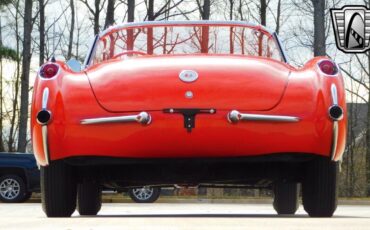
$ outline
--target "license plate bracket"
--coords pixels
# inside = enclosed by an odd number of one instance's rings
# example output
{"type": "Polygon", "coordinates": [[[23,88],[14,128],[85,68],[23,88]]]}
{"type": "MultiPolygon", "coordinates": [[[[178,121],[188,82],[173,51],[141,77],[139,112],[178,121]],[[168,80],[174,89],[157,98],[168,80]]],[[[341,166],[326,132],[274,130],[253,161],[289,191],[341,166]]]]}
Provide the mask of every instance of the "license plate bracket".
{"type": "Polygon", "coordinates": [[[184,127],[189,133],[192,132],[192,129],[195,128],[195,119],[197,114],[214,114],[216,113],[216,109],[208,109],[190,108],[171,108],[167,109],[164,109],[163,112],[166,113],[171,113],[171,114],[175,113],[179,113],[183,115],[184,119],[184,127]]]}

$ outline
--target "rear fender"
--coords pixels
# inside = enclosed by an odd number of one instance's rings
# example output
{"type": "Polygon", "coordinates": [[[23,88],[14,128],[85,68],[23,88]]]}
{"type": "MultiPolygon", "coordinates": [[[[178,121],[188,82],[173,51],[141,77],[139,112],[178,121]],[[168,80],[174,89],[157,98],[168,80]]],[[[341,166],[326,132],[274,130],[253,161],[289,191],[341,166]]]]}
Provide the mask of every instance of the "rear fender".
{"type": "Polygon", "coordinates": [[[322,143],[314,143],[320,145],[324,144],[328,150],[328,157],[330,157],[336,161],[341,160],[344,151],[347,125],[347,119],[345,93],[344,82],[340,71],[334,76],[324,74],[319,68],[318,64],[323,60],[328,60],[328,57],[315,57],[306,63],[302,68],[292,72],[290,76],[288,85],[283,98],[279,106],[273,111],[280,115],[289,108],[293,108],[295,115],[303,119],[314,119],[315,123],[316,133],[322,136],[322,143]],[[333,130],[336,122],[331,119],[328,112],[333,103],[332,89],[333,85],[336,89],[337,93],[338,105],[343,109],[344,113],[343,119],[337,122],[337,128],[338,132],[336,145],[332,146],[334,141],[333,130]]]}
{"type": "Polygon", "coordinates": [[[101,110],[97,104],[89,84],[87,77],[84,72],[78,73],[72,72],[66,64],[62,62],[55,62],[59,65],[60,70],[57,76],[51,79],[43,79],[38,75],[35,80],[31,111],[31,135],[34,153],[39,165],[46,166],[56,152],[62,152],[64,147],[61,143],[63,142],[66,127],[70,127],[66,122],[78,124],[83,115],[77,115],[83,112],[86,114],[86,111],[94,111],[94,108],[101,110]],[[43,99],[45,88],[49,91],[47,98],[47,110],[51,112],[51,117],[50,121],[47,125],[47,141],[48,151],[45,151],[42,135],[42,125],[37,122],[36,118],[37,114],[43,108],[43,99]],[[80,103],[66,103],[66,101],[78,102],[80,103]],[[70,111],[70,115],[66,111],[70,111]],[[69,116],[69,120],[65,118],[69,116]]]}

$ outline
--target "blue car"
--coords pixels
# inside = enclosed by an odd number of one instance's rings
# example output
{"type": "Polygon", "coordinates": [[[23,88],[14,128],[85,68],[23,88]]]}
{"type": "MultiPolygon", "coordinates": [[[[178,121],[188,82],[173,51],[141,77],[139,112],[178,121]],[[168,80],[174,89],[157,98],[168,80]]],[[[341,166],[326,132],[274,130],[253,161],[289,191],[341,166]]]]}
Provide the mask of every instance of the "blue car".
{"type": "Polygon", "coordinates": [[[33,154],[17,153],[0,153],[0,201],[7,203],[18,203],[23,202],[27,200],[32,196],[32,192],[40,192],[40,172],[37,166],[35,158],[33,154]]]}

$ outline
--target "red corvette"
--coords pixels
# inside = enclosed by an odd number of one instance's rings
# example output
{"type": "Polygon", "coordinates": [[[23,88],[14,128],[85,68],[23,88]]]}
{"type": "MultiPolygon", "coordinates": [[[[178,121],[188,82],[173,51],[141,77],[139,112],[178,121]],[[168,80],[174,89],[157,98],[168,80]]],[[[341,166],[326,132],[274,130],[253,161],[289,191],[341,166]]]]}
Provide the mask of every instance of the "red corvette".
{"type": "Polygon", "coordinates": [[[41,184],[43,209],[48,217],[69,216],[77,209],[81,215],[96,215],[101,207],[101,186],[119,189],[148,186],[163,186],[177,184],[198,186],[271,188],[274,192],[274,207],[278,214],[294,214],[298,206],[298,184],[302,183],[303,206],[310,216],[332,216],[336,208],[337,200],[336,188],[338,164],[344,151],[346,132],[346,109],[343,80],[337,65],[326,57],[317,57],[307,62],[304,67],[297,69],[288,63],[277,35],[262,26],[239,22],[186,21],[182,22],[157,22],[131,23],[111,27],[96,36],[82,67],[75,61],[63,62],[52,60],[40,68],[34,87],[31,123],[34,153],[41,167],[41,184]]]}

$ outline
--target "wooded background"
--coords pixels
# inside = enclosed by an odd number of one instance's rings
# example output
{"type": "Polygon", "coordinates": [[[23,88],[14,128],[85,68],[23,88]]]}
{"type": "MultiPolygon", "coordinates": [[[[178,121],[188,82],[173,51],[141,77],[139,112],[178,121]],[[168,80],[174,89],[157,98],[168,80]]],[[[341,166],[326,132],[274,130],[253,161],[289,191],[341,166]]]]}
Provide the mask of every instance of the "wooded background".
{"type": "Polygon", "coordinates": [[[326,55],[334,59],[339,65],[345,78],[349,114],[348,141],[340,178],[340,196],[370,196],[370,112],[369,108],[370,102],[370,51],[363,54],[345,54],[336,49],[329,8],[340,8],[345,4],[370,6],[370,0],[355,0],[351,1],[333,0],[140,0],[0,0],[0,131],[0,151],[19,152],[31,152],[29,129],[29,111],[33,80],[39,66],[52,56],[66,60],[73,58],[82,61],[93,36],[108,26],[124,22],[162,20],[238,20],[259,23],[275,30],[280,36],[287,51],[290,64],[299,67],[314,56],[326,55]]]}

